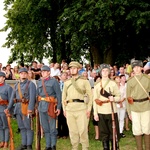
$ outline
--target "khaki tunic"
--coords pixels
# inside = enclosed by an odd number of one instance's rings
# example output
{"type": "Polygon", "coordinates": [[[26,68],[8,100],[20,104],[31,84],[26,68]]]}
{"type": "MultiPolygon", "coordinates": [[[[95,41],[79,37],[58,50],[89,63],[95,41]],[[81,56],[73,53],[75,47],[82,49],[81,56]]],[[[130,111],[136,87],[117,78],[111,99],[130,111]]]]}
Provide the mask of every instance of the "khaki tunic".
{"type": "Polygon", "coordinates": [[[84,93],[86,93],[88,96],[89,100],[88,104],[84,103],[79,103],[73,102],[75,103],[68,103],[66,106],[66,102],[67,100],[76,99],[84,100],[84,94],[79,93],[75,88],[73,85],[69,85],[72,83],[71,80],[72,79],[67,79],[69,80],[65,81],[62,94],[62,102],[63,110],[66,111],[66,110],[71,111],[76,111],[86,109],[89,111],[91,111],[92,103],[92,94],[91,87],[88,80],[82,78],[78,78],[80,79],[76,80],[76,83],[80,89],[82,89],[84,93]]]}
{"type": "Polygon", "coordinates": [[[86,112],[89,111],[91,111],[92,103],[92,92],[90,84],[88,80],[82,78],[78,78],[76,81],[76,85],[84,92],[80,93],[72,84],[71,79],[65,81],[63,90],[62,95],[62,103],[63,109],[66,113],[66,117],[69,130],[69,134],[72,146],[72,150],[78,150],[78,146],[80,142],[82,145],[82,150],[88,150],[89,145],[88,132],[88,120],[86,112]],[[88,103],[78,102],[72,102],[66,103],[67,100],[71,100],[75,99],[84,100],[84,97],[85,93],[88,95],[89,101],[88,103]]]}
{"type": "MultiPolygon", "coordinates": [[[[101,114],[111,114],[112,112],[110,103],[103,103],[102,106],[97,105],[95,101],[95,99],[100,99],[98,100],[105,101],[109,99],[105,97],[104,98],[101,94],[100,96],[101,85],[100,87],[100,82],[98,83],[94,86],[93,97],[93,103],[94,115],[101,114]]],[[[114,100],[115,102],[119,102],[120,100],[120,92],[118,87],[115,81],[113,81],[109,79],[108,79],[109,81],[105,88],[104,88],[108,93],[110,88],[110,90],[112,95],[114,95],[114,100]]],[[[114,113],[118,112],[117,111],[116,105],[117,104],[113,103],[114,113]]],[[[106,84],[107,80],[103,80],[102,78],[101,82],[102,80],[102,87],[106,84]]]]}
{"type": "MultiPolygon", "coordinates": [[[[134,77],[131,77],[127,82],[127,98],[130,97],[131,97],[136,100],[141,99],[148,97],[142,88],[134,77]]],[[[129,116],[131,113],[131,111],[137,112],[141,112],[148,111],[150,110],[150,103],[148,99],[147,101],[141,102],[134,102],[133,104],[129,104],[127,101],[127,109],[129,116]]],[[[137,78],[143,86],[147,92],[148,94],[150,91],[150,79],[147,75],[141,74],[136,76],[137,78]]]]}

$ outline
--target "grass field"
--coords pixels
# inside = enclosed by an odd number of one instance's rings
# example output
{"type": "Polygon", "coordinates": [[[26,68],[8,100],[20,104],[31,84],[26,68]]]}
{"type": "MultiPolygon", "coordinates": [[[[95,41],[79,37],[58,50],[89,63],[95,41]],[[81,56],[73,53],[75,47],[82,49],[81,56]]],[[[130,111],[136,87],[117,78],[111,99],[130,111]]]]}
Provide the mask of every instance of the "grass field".
{"type": "MultiPolygon", "coordinates": [[[[121,139],[119,143],[120,147],[120,150],[136,150],[136,145],[135,140],[132,134],[131,129],[130,131],[126,131],[124,132],[126,136],[126,137],[121,139]]],[[[90,145],[89,150],[103,150],[102,145],[100,141],[96,141],[94,138],[95,134],[94,136],[94,127],[92,123],[90,121],[89,130],[89,137],[90,145]]],[[[69,140],[69,138],[65,139],[60,138],[59,140],[58,138],[57,145],[57,150],[71,150],[70,138],[69,140]]],[[[21,141],[20,134],[17,134],[16,132],[18,127],[17,124],[16,120],[13,120],[12,118],[12,123],[14,138],[15,148],[16,148],[21,144],[20,141],[21,141]]],[[[42,148],[40,149],[43,150],[44,150],[45,146],[45,141],[44,137],[41,141],[42,148]]],[[[35,149],[35,143],[33,146],[33,149],[35,149]]],[[[79,147],[79,150],[81,150],[81,144],[79,147]]],[[[131,128],[131,123],[130,125],[130,130],[131,128]]]]}

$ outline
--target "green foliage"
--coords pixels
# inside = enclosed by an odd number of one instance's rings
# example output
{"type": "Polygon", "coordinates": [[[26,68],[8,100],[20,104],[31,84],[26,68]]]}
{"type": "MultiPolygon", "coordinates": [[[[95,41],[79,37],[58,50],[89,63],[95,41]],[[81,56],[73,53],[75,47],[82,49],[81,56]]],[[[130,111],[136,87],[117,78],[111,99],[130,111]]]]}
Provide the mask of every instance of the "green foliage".
{"type": "Polygon", "coordinates": [[[72,1],[38,0],[33,1],[29,0],[19,1],[21,0],[5,0],[5,10],[7,10],[7,14],[5,16],[7,19],[6,25],[2,31],[10,31],[7,38],[7,42],[3,45],[11,49],[12,55],[9,60],[9,62],[16,61],[30,61],[36,59],[42,61],[43,57],[47,58],[51,57],[53,61],[61,61],[61,59],[76,60],[81,61],[81,56],[84,56],[90,60],[93,58],[88,53],[91,52],[95,63],[100,63],[104,61],[112,64],[116,62],[122,63],[134,57],[141,59],[147,57],[150,46],[149,28],[150,26],[150,3],[146,1],[140,1],[134,0],[130,1],[126,0],[122,1],[114,0],[115,1],[109,0],[106,1],[102,0],[76,0],[72,1]],[[123,57],[125,60],[121,61],[123,57]]]}

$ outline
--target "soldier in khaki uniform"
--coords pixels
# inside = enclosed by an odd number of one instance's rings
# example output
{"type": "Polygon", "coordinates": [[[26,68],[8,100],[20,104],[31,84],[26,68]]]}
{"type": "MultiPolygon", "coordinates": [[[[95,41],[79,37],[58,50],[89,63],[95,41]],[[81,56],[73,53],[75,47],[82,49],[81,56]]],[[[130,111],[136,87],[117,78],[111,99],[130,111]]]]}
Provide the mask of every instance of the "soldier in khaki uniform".
{"type": "MultiPolygon", "coordinates": [[[[109,79],[110,70],[110,66],[107,64],[101,64],[100,67],[100,73],[102,77],[101,81],[97,83],[94,87],[93,96],[93,100],[94,118],[98,122],[100,133],[100,139],[102,142],[103,146],[103,150],[110,150],[109,143],[110,140],[113,146],[113,138],[112,121],[112,114],[111,103],[109,102],[113,102],[112,103],[114,110],[115,123],[117,136],[119,141],[119,126],[117,112],[116,106],[115,102],[119,102],[120,100],[120,92],[118,87],[115,81],[109,79]],[[110,95],[112,94],[113,96],[110,95]]],[[[114,146],[117,147],[117,146],[118,145],[114,146]]]]}
{"type": "Polygon", "coordinates": [[[78,146],[80,142],[82,145],[82,150],[88,150],[89,145],[88,134],[88,118],[90,117],[90,113],[92,105],[92,93],[89,81],[78,75],[78,71],[80,67],[80,64],[77,62],[71,62],[69,65],[72,78],[65,81],[63,90],[62,95],[62,103],[64,114],[66,117],[69,130],[69,134],[72,146],[72,150],[78,150],[78,146]],[[84,97],[85,93],[88,95],[89,99],[88,104],[84,102],[84,97]]]}
{"type": "Polygon", "coordinates": [[[127,109],[129,116],[129,117],[132,121],[132,130],[136,140],[138,150],[143,150],[142,137],[143,133],[144,135],[145,150],[150,150],[150,103],[149,99],[150,85],[150,78],[146,75],[141,72],[142,70],[142,65],[143,67],[142,61],[136,60],[135,61],[131,63],[135,76],[131,77],[127,82],[127,97],[128,101],[127,105],[127,109]]]}

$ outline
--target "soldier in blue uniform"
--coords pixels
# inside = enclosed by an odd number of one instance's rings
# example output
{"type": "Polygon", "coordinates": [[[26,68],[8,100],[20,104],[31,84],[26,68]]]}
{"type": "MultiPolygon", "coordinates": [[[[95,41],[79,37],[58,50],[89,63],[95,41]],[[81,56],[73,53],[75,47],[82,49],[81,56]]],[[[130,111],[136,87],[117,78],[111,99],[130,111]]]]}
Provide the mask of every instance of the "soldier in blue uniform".
{"type": "Polygon", "coordinates": [[[42,79],[39,80],[37,84],[37,90],[38,100],[39,102],[38,107],[40,118],[41,124],[44,131],[44,133],[46,141],[46,146],[45,150],[56,150],[57,132],[56,125],[57,127],[57,117],[60,113],[61,105],[61,94],[60,87],[58,82],[55,78],[51,78],[50,75],[50,69],[48,66],[44,65],[41,69],[42,79]],[[54,109],[55,106],[55,111],[54,109]]]}
{"type": "Polygon", "coordinates": [[[8,104],[13,90],[12,87],[5,83],[5,74],[4,72],[0,72],[0,148],[8,148],[9,134],[8,124],[6,116],[4,112],[4,111],[6,108],[8,104]]]}
{"type": "Polygon", "coordinates": [[[20,130],[21,136],[21,146],[16,150],[32,150],[32,146],[34,133],[31,127],[32,115],[34,110],[36,99],[36,88],[35,84],[27,79],[28,75],[28,71],[26,68],[22,68],[19,70],[20,80],[14,87],[13,93],[12,93],[9,105],[8,106],[6,110],[5,108],[5,113],[7,113],[12,107],[15,102],[14,114],[16,115],[18,126],[20,130]]]}

